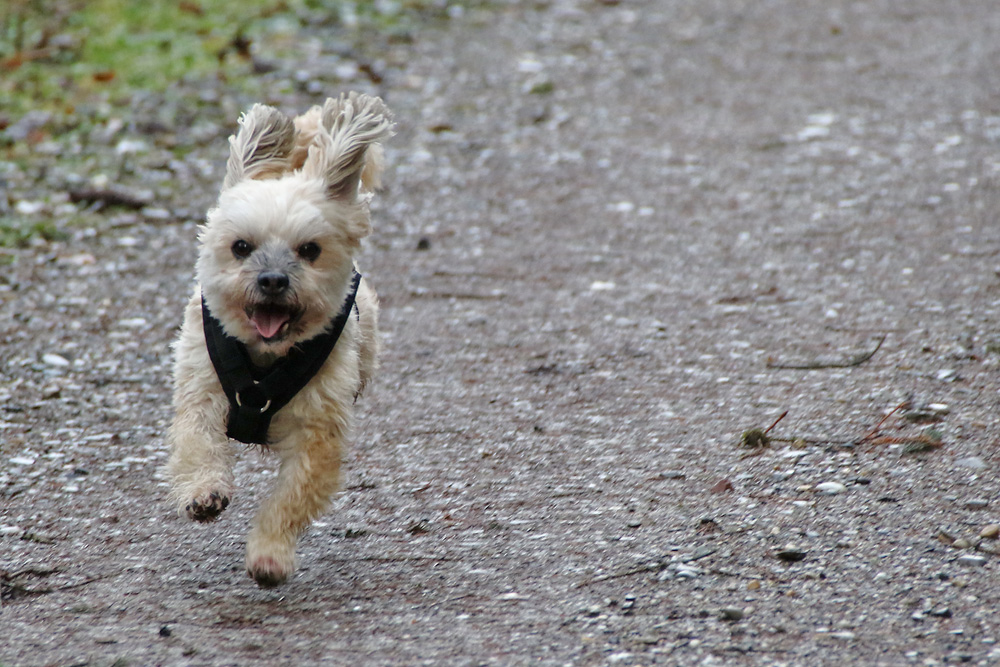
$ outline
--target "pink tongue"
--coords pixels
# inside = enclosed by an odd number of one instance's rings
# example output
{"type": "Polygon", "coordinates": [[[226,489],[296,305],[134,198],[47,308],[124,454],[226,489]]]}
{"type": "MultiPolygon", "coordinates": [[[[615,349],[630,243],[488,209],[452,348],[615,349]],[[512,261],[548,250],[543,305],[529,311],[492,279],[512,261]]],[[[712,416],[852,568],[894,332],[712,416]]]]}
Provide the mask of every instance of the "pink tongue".
{"type": "Polygon", "coordinates": [[[288,319],[286,314],[277,312],[262,310],[258,310],[254,314],[251,320],[258,332],[263,338],[268,339],[275,336],[288,319]]]}

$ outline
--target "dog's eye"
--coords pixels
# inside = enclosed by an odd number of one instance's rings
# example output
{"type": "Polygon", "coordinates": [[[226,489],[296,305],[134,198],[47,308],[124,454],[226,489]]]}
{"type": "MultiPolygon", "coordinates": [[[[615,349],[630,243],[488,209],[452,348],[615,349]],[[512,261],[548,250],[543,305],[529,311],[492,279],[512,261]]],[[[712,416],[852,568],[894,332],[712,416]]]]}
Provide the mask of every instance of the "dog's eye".
{"type": "Polygon", "coordinates": [[[319,245],[313,242],[308,242],[298,247],[298,254],[307,261],[312,262],[318,258],[321,252],[321,249],[319,245]]]}
{"type": "Polygon", "coordinates": [[[239,259],[244,259],[250,255],[253,251],[253,246],[243,239],[239,239],[232,244],[231,249],[235,257],[239,259]]]}

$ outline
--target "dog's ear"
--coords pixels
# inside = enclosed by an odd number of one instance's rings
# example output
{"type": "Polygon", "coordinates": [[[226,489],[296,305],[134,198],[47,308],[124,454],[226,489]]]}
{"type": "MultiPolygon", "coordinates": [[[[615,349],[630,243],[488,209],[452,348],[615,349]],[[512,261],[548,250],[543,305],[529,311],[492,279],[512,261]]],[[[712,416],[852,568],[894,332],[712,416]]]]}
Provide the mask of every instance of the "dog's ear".
{"type": "Polygon", "coordinates": [[[240,117],[239,122],[240,128],[236,135],[229,138],[230,154],[227,164],[227,171],[223,187],[228,188],[246,179],[255,179],[259,180],[278,177],[289,170],[289,158],[295,143],[295,128],[291,119],[283,113],[272,107],[256,103],[251,109],[240,117]]]}
{"type": "Polygon", "coordinates": [[[344,202],[357,201],[360,185],[368,191],[377,187],[381,168],[381,147],[377,142],[392,135],[393,131],[392,114],[380,98],[358,93],[351,93],[337,99],[329,98],[322,108],[321,121],[326,132],[319,132],[310,148],[302,171],[308,176],[324,180],[328,198],[344,202]]]}

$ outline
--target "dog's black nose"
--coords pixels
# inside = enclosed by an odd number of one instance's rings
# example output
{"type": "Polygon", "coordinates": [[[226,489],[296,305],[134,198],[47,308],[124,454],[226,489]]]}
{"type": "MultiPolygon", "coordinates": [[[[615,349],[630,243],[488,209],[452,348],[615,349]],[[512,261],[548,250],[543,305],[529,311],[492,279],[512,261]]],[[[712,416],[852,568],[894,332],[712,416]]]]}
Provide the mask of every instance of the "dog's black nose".
{"type": "Polygon", "coordinates": [[[279,294],[289,287],[289,281],[288,277],[285,273],[278,271],[262,271],[258,276],[257,281],[259,287],[264,294],[273,296],[279,294]]]}

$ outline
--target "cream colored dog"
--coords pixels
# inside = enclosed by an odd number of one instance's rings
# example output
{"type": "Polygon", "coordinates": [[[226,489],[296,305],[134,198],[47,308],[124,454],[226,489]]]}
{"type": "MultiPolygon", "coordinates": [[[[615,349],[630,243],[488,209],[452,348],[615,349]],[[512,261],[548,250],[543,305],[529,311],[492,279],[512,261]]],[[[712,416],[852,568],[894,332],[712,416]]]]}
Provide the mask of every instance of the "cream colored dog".
{"type": "Polygon", "coordinates": [[[353,93],[328,101],[293,120],[274,108],[257,104],[241,117],[239,133],[230,138],[230,154],[222,192],[200,233],[196,292],[187,306],[182,330],[175,345],[174,388],[175,417],[169,432],[172,494],[181,515],[200,522],[212,522],[227,506],[234,492],[234,445],[229,437],[261,445],[281,458],[276,484],[257,512],[247,542],[246,569],[261,587],[276,586],[295,570],[295,548],[298,537],[326,507],[338,484],[342,450],[351,428],[353,402],[371,379],[377,365],[377,296],[355,272],[354,255],[370,229],[369,203],[382,171],[380,140],[392,135],[392,115],[379,98],[353,93]]]}

